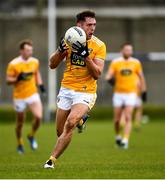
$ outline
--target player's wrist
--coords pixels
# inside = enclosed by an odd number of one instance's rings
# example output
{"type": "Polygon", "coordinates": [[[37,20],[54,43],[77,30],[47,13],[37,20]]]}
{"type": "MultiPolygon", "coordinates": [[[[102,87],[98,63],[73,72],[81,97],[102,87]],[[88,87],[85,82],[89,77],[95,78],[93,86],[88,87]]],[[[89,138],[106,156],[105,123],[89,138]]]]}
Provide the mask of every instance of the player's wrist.
{"type": "Polygon", "coordinates": [[[83,59],[86,61],[91,61],[90,57],[88,56],[85,58],[83,59]]]}
{"type": "Polygon", "coordinates": [[[58,47],[58,51],[61,53],[62,53],[66,52],[68,48],[65,42],[63,36],[60,41],[60,43],[58,47]]]}
{"type": "Polygon", "coordinates": [[[44,85],[45,84],[41,84],[38,86],[41,93],[46,93],[46,89],[44,85]]]}
{"type": "Polygon", "coordinates": [[[146,91],[142,91],[141,96],[143,102],[147,102],[147,91],[145,90],[146,91]]]}
{"type": "Polygon", "coordinates": [[[82,57],[82,58],[86,59],[89,55],[90,54],[88,49],[88,45],[87,42],[85,46],[78,41],[77,42],[72,44],[72,49],[75,50],[77,55],[82,57]]]}
{"type": "Polygon", "coordinates": [[[115,84],[115,78],[112,78],[106,81],[112,86],[116,85],[115,84]]]}
{"type": "Polygon", "coordinates": [[[61,49],[60,46],[57,48],[58,52],[63,54],[65,51],[66,50],[61,49]]]}

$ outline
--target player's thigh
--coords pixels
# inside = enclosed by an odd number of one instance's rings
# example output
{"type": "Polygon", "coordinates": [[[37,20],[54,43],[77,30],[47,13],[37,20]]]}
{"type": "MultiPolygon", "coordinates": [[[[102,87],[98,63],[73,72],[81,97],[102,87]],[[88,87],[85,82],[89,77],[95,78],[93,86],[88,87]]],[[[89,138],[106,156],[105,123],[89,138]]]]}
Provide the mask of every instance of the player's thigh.
{"type": "Polygon", "coordinates": [[[141,108],[143,103],[142,104],[142,100],[141,97],[137,96],[135,106],[137,109],[141,108]]]}
{"type": "Polygon", "coordinates": [[[43,109],[41,101],[35,101],[33,102],[28,104],[29,107],[31,111],[34,116],[35,117],[41,119],[43,115],[43,109]]]}
{"type": "Polygon", "coordinates": [[[22,126],[23,122],[24,124],[24,120],[26,105],[26,101],[25,103],[24,99],[14,99],[14,108],[16,112],[16,126],[22,126]]]}
{"type": "Polygon", "coordinates": [[[78,92],[74,92],[73,99],[72,107],[73,106],[77,104],[83,104],[87,106],[88,106],[88,107],[90,111],[93,107],[96,101],[97,96],[96,93],[86,93],[78,92]]]}
{"type": "Polygon", "coordinates": [[[59,93],[57,97],[57,107],[60,109],[65,110],[67,111],[71,109],[72,101],[72,90],[71,90],[67,88],[61,87],[59,93]]]}
{"type": "Polygon", "coordinates": [[[133,111],[135,107],[136,106],[130,105],[127,105],[127,107],[126,105],[124,109],[125,113],[129,112],[128,113],[134,112],[133,111]]]}
{"type": "Polygon", "coordinates": [[[116,122],[121,121],[123,114],[123,107],[121,106],[115,106],[114,109],[114,121],[116,122]]]}
{"type": "Polygon", "coordinates": [[[65,110],[58,108],[56,114],[56,124],[57,136],[60,136],[61,135],[63,131],[64,125],[70,112],[70,110],[65,110]]]}
{"type": "Polygon", "coordinates": [[[130,106],[130,108],[133,107],[137,106],[136,105],[137,97],[136,93],[127,93],[129,94],[125,94],[124,97],[124,102],[125,106],[129,106],[128,107],[130,106]]]}
{"type": "Polygon", "coordinates": [[[83,103],[80,103],[72,105],[71,110],[68,116],[66,123],[70,125],[68,126],[71,126],[71,128],[75,127],[79,121],[82,117],[84,115],[89,111],[89,109],[88,105],[82,104],[83,103]]]}
{"type": "Polygon", "coordinates": [[[128,120],[132,120],[132,116],[134,108],[134,106],[126,106],[124,110],[125,116],[127,121],[128,120]]]}
{"type": "Polygon", "coordinates": [[[26,98],[26,102],[32,113],[35,117],[40,119],[42,118],[43,110],[43,109],[40,97],[38,93],[37,93],[35,94],[34,94],[28,98],[26,98]]]}
{"type": "Polygon", "coordinates": [[[20,112],[16,111],[16,126],[19,127],[17,126],[22,126],[24,122],[24,120],[25,112],[23,111],[20,112]]]}
{"type": "Polygon", "coordinates": [[[25,111],[26,107],[26,103],[24,99],[14,99],[13,104],[14,102],[14,108],[16,112],[16,113],[20,114],[25,111]]]}
{"type": "Polygon", "coordinates": [[[122,93],[114,93],[112,99],[113,107],[117,107],[115,108],[122,107],[124,104],[124,97],[122,93]]]}

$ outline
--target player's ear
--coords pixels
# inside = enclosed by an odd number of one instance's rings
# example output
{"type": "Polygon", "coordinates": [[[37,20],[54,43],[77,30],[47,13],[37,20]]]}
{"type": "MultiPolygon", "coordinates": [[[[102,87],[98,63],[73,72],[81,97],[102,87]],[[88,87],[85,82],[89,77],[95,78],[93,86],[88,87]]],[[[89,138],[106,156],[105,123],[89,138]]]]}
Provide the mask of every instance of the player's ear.
{"type": "Polygon", "coordinates": [[[79,23],[78,21],[76,25],[81,28],[82,28],[84,22],[83,21],[79,21],[79,23]]]}
{"type": "Polygon", "coordinates": [[[78,21],[76,25],[79,27],[81,27],[81,23],[79,22],[78,21]]]}

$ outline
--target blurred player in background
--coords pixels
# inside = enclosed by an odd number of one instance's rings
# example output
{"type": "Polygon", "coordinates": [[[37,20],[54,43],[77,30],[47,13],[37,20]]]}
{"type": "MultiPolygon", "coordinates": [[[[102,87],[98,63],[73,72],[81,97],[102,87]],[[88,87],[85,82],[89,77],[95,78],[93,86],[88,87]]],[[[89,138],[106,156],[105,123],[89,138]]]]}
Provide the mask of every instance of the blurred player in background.
{"type": "MultiPolygon", "coordinates": [[[[132,117],[133,121],[135,130],[140,130],[141,124],[143,113],[143,101],[146,102],[146,99],[141,99],[145,97],[142,96],[142,89],[138,75],[137,77],[137,89],[136,93],[137,95],[136,99],[135,106],[133,114],[133,119],[132,117]]],[[[120,133],[122,134],[125,124],[125,113],[123,112],[121,117],[120,126],[120,133]]]]}
{"type": "Polygon", "coordinates": [[[121,51],[122,57],[116,58],[118,59],[113,60],[106,75],[106,80],[108,80],[110,84],[113,84],[114,86],[113,104],[114,110],[115,131],[116,133],[116,144],[121,147],[125,149],[127,149],[128,148],[129,138],[131,132],[132,124],[132,116],[134,108],[136,104],[137,96],[137,77],[139,77],[139,79],[141,86],[142,94],[141,92],[142,98],[145,102],[146,100],[147,95],[146,90],[146,86],[145,79],[143,73],[142,67],[140,61],[132,57],[133,53],[133,48],[131,44],[127,43],[121,47],[121,51]],[[120,122],[122,118],[122,114],[124,114],[125,121],[124,134],[125,135],[121,136],[120,131],[120,122]]]}
{"type": "Polygon", "coordinates": [[[138,77],[137,84],[137,96],[135,105],[134,118],[133,117],[134,121],[134,126],[136,130],[139,130],[141,125],[141,123],[143,112],[143,100],[145,103],[147,99],[142,96],[142,91],[143,93],[142,88],[142,86],[138,77]]]}
{"type": "Polygon", "coordinates": [[[58,107],[56,116],[57,130],[57,134],[58,138],[54,149],[48,161],[45,163],[44,168],[53,168],[56,161],[66,148],[69,144],[72,138],[73,132],[75,128],[78,124],[81,118],[94,106],[96,98],[97,80],[101,74],[103,70],[106,53],[106,48],[103,42],[93,35],[95,31],[96,25],[95,13],[91,11],[85,11],[77,14],[77,26],[81,27],[85,31],[87,35],[87,42],[86,46],[84,46],[78,42],[71,47],[73,48],[67,47],[63,39],[61,42],[57,50],[50,58],[50,68],[54,70],[65,57],[66,59],[66,67],[61,85],[61,88],[58,97],[58,101],[57,103],[58,107]],[[76,50],[73,53],[72,49],[76,50]]]}
{"type": "Polygon", "coordinates": [[[16,135],[18,144],[17,149],[18,153],[24,153],[24,149],[22,135],[22,131],[24,120],[25,115],[25,111],[27,104],[34,116],[34,120],[31,131],[28,135],[28,139],[33,150],[37,149],[38,145],[34,137],[35,134],[39,127],[42,117],[42,105],[38,91],[37,87],[39,87],[40,91],[45,94],[45,90],[39,70],[39,60],[33,57],[32,58],[33,52],[33,48],[32,41],[30,40],[23,40],[20,44],[19,49],[20,47],[20,55],[14,59],[8,64],[7,71],[6,80],[9,85],[13,85],[14,87],[13,95],[14,101],[14,106],[16,113],[16,135]]]}

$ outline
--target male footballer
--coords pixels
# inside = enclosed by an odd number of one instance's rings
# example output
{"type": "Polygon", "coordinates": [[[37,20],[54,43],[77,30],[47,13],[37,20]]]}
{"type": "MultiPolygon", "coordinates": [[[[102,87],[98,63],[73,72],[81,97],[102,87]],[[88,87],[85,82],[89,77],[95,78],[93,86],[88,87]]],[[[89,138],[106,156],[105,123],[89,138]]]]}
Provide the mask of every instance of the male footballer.
{"type": "Polygon", "coordinates": [[[139,60],[132,57],[133,53],[133,47],[130,43],[125,43],[121,48],[121,52],[122,56],[118,58],[113,60],[106,75],[106,80],[110,82],[112,84],[114,84],[114,91],[113,100],[115,128],[116,138],[116,144],[120,147],[127,149],[128,147],[129,141],[129,137],[131,132],[132,122],[132,115],[134,108],[136,104],[137,96],[137,87],[138,81],[140,81],[141,87],[141,95],[143,100],[146,101],[146,85],[144,76],[141,64],[139,60]],[[124,132],[123,136],[121,136],[120,131],[120,122],[122,118],[121,119],[123,113],[124,114],[125,122],[124,132]]]}
{"type": "Polygon", "coordinates": [[[35,150],[37,149],[38,145],[34,137],[35,134],[39,127],[42,117],[42,105],[39,94],[38,93],[38,87],[42,93],[45,93],[45,89],[42,80],[41,75],[39,71],[39,60],[33,57],[32,58],[33,52],[33,45],[31,40],[23,40],[20,44],[19,46],[20,50],[20,55],[14,59],[8,64],[7,71],[6,80],[9,85],[13,85],[14,86],[13,95],[14,106],[16,113],[16,135],[17,141],[18,147],[17,145],[17,150],[20,154],[24,153],[24,145],[22,135],[22,130],[25,117],[25,110],[27,106],[29,107],[31,111],[34,116],[34,122],[33,122],[31,131],[28,135],[27,137],[29,142],[32,149],[35,150]]]}
{"type": "Polygon", "coordinates": [[[84,11],[76,15],[77,20],[76,25],[83,29],[86,33],[87,37],[87,42],[85,46],[78,42],[74,44],[72,48],[67,47],[63,39],[60,43],[59,47],[54,54],[50,57],[49,63],[50,69],[55,69],[64,58],[66,58],[66,67],[61,84],[61,88],[58,97],[58,101],[57,103],[58,107],[56,116],[57,130],[57,134],[58,138],[54,148],[49,158],[45,163],[44,168],[54,168],[56,161],[68,146],[71,141],[74,129],[78,124],[81,118],[94,106],[96,99],[97,80],[100,76],[103,70],[106,53],[106,48],[105,44],[94,35],[96,27],[96,22],[95,13],[92,11],[84,11]],[[72,51],[74,47],[74,52],[72,51]]]}

